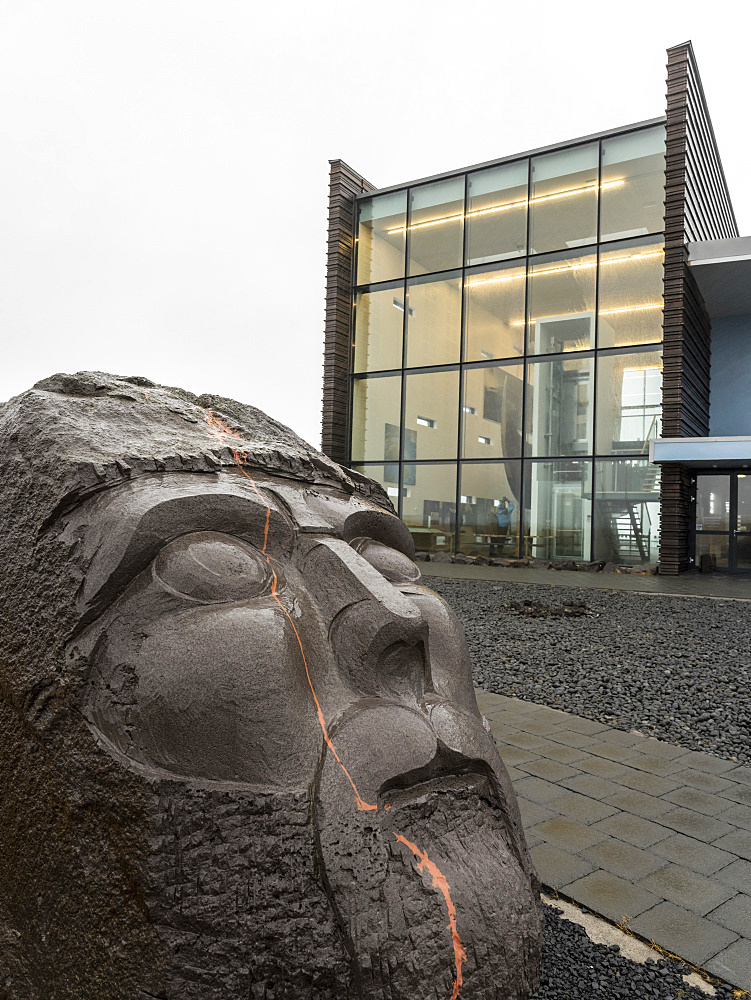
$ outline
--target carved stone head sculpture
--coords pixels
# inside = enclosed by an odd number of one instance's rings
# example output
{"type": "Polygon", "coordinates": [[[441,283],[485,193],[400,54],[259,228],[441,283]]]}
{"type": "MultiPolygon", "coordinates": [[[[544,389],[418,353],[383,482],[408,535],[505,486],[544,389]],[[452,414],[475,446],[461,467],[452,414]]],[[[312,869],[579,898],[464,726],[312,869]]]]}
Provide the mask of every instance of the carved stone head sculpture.
{"type": "Polygon", "coordinates": [[[475,703],[467,650],[460,626],[446,605],[420,583],[409,534],[378,484],[340,468],[261,412],[233,401],[156,386],[144,379],[84,373],[51,377],[0,408],[0,996],[14,1000],[361,1000],[508,1000],[530,996],[536,985],[541,929],[540,903],[511,785],[475,703]]]}

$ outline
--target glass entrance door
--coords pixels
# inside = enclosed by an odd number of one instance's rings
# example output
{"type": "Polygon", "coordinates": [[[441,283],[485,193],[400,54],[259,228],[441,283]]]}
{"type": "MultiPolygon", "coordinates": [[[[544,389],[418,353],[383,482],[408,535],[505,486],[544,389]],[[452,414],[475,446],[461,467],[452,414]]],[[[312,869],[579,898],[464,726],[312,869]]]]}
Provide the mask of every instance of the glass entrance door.
{"type": "Polygon", "coordinates": [[[696,475],[695,559],[697,568],[704,566],[723,571],[751,571],[751,475],[729,472],[696,475]]]}

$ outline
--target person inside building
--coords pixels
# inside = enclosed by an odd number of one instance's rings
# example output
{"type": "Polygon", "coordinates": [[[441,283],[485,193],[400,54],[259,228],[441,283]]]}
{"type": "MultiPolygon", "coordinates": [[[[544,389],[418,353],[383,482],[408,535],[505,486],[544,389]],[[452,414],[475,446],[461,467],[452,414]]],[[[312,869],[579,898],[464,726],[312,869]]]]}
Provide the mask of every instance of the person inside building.
{"type": "Polygon", "coordinates": [[[496,516],[498,524],[498,534],[505,538],[508,535],[511,522],[511,517],[515,509],[515,505],[506,495],[500,499],[499,505],[496,509],[496,516]]]}

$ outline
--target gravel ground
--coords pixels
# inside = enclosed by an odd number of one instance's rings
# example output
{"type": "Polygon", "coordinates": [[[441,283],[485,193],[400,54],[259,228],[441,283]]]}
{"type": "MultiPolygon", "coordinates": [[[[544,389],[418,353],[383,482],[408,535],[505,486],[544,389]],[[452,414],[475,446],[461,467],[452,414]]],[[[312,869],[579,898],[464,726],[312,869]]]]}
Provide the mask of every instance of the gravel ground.
{"type": "Polygon", "coordinates": [[[751,604],[747,602],[550,586],[426,577],[425,582],[449,602],[465,626],[477,685],[489,691],[538,703],[641,733],[744,763],[751,763],[751,604]]]}
{"type": "MultiPolygon", "coordinates": [[[[558,910],[545,906],[546,924],[540,987],[533,1000],[589,1000],[593,998],[626,998],[630,1000],[708,1000],[707,995],[696,987],[688,985],[681,976],[688,971],[673,959],[662,959],[656,962],[637,963],[621,955],[617,945],[606,946],[591,942],[582,927],[562,918],[558,910]]],[[[715,986],[717,1000],[734,997],[732,987],[723,984],[715,986]]]]}

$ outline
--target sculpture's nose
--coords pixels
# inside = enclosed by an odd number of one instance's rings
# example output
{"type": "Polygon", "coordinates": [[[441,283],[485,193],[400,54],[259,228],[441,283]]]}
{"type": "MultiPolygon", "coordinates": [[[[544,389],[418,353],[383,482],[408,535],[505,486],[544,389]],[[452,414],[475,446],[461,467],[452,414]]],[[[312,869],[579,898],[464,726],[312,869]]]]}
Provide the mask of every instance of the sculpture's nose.
{"type": "Polygon", "coordinates": [[[430,688],[430,673],[427,658],[427,625],[417,605],[402,593],[346,542],[338,539],[322,538],[309,551],[304,564],[304,573],[309,591],[316,601],[328,628],[328,634],[338,665],[362,696],[397,697],[420,701],[425,690],[430,688]]]}

